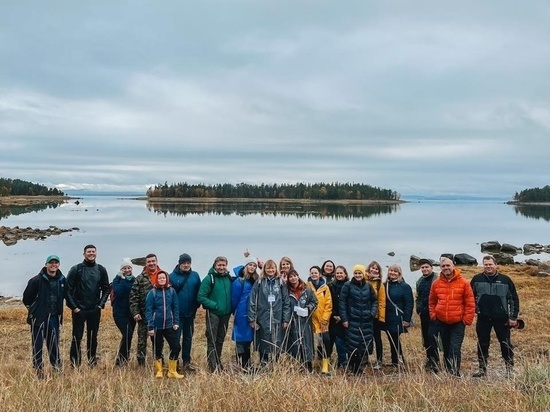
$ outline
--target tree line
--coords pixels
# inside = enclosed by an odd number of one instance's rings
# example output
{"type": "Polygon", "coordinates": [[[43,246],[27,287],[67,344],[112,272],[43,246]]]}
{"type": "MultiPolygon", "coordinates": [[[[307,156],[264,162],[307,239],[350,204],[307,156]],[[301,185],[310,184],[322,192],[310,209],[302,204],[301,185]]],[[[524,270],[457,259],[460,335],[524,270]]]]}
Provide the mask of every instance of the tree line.
{"type": "Polygon", "coordinates": [[[0,196],[34,196],[38,195],[49,196],[62,196],[65,194],[56,188],[48,188],[47,186],[18,179],[0,178],[0,196]]]}
{"type": "Polygon", "coordinates": [[[244,183],[234,185],[229,183],[212,185],[198,184],[190,184],[186,182],[171,184],[165,183],[148,188],[146,195],[150,198],[164,197],[177,198],[221,198],[225,199],[248,198],[275,199],[300,199],[323,200],[383,200],[396,201],[400,200],[400,194],[394,191],[365,184],[353,183],[327,183],[267,184],[255,185],[244,183]]]}
{"type": "Polygon", "coordinates": [[[542,188],[538,188],[540,187],[526,189],[520,192],[516,192],[514,196],[514,201],[521,202],[550,202],[550,185],[547,185],[542,188]]]}

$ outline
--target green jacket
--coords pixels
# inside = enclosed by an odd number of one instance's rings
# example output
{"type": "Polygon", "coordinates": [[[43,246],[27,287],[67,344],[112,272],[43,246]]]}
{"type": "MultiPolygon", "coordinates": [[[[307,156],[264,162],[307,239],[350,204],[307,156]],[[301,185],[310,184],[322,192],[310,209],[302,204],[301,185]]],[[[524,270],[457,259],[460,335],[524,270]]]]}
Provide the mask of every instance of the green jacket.
{"type": "Polygon", "coordinates": [[[209,271],[207,275],[202,281],[199,289],[197,301],[206,309],[210,311],[214,314],[220,316],[228,315],[232,313],[231,298],[231,285],[232,281],[229,272],[222,274],[217,273],[213,267],[209,271]]]}
{"type": "Polygon", "coordinates": [[[142,273],[136,277],[131,289],[129,298],[130,304],[130,312],[133,317],[139,314],[145,320],[146,310],[146,299],[148,292],[154,287],[148,275],[144,269],[142,273]]]}

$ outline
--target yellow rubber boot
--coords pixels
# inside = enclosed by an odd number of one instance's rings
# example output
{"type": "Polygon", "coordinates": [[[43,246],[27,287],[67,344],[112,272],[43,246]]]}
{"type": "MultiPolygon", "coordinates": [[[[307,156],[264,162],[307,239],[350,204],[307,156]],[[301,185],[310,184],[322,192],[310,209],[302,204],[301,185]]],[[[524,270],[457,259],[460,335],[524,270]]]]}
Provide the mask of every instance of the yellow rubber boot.
{"type": "Polygon", "coordinates": [[[325,358],[326,359],[322,359],[321,368],[321,374],[329,374],[329,360],[325,358]]]}
{"type": "Polygon", "coordinates": [[[156,378],[163,378],[163,368],[162,359],[160,359],[154,361],[155,377],[156,378]]]}
{"type": "Polygon", "coordinates": [[[173,378],[180,379],[184,378],[184,375],[179,374],[177,371],[177,360],[169,360],[168,363],[168,370],[167,377],[169,378],[173,378]]]}

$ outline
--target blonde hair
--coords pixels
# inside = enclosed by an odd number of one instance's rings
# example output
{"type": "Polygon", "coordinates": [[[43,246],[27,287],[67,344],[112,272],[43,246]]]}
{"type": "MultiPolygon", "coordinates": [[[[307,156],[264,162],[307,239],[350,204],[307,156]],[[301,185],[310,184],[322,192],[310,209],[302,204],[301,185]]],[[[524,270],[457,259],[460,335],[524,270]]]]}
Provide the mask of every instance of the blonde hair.
{"type": "Polygon", "coordinates": [[[389,275],[389,271],[392,270],[396,271],[400,274],[399,275],[397,279],[398,282],[402,282],[403,281],[403,277],[402,270],[401,266],[397,264],[393,264],[388,267],[388,273],[389,275]]]}
{"type": "Polygon", "coordinates": [[[264,264],[262,268],[260,277],[263,278],[264,278],[268,277],[265,271],[266,269],[267,268],[273,266],[275,269],[276,270],[275,275],[274,277],[278,277],[281,275],[280,274],[279,270],[275,261],[271,259],[268,259],[264,264]]]}

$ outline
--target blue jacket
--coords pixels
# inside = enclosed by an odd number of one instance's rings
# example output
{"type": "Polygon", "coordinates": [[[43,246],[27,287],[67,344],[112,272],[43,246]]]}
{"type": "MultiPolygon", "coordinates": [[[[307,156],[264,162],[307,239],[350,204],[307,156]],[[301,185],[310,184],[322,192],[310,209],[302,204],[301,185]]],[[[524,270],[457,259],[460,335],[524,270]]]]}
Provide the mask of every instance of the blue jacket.
{"type": "Polygon", "coordinates": [[[411,287],[403,281],[399,282],[386,282],[385,284],[387,301],[386,299],[386,318],[385,320],[386,328],[389,332],[400,333],[407,331],[402,326],[402,321],[410,322],[412,317],[414,305],[414,300],[411,287]]]}
{"type": "Polygon", "coordinates": [[[250,327],[248,319],[248,309],[251,291],[254,283],[254,279],[243,280],[242,270],[238,278],[233,282],[231,290],[231,298],[232,310],[234,314],[234,320],[232,336],[232,340],[238,342],[252,342],[254,332],[252,328],[250,327]]]}
{"type": "Polygon", "coordinates": [[[112,295],[111,304],[113,311],[113,316],[118,316],[116,315],[131,317],[130,308],[129,297],[131,289],[135,281],[135,277],[132,275],[129,279],[122,277],[119,272],[114,278],[112,284],[112,295]]]}
{"type": "Polygon", "coordinates": [[[179,317],[189,317],[194,318],[199,305],[197,297],[201,281],[199,274],[191,269],[189,272],[184,272],[180,270],[179,265],[177,265],[169,276],[169,282],[174,289],[178,296],[179,312],[179,317]]]}
{"type": "Polygon", "coordinates": [[[56,274],[53,278],[48,276],[45,266],[37,275],[30,279],[26,288],[23,294],[23,303],[29,309],[27,323],[32,324],[35,322],[43,323],[47,319],[49,315],[58,316],[61,324],[63,317],[63,302],[65,291],[66,280],[61,271],[57,270],[56,274]]]}
{"type": "Polygon", "coordinates": [[[179,312],[177,295],[174,289],[170,287],[162,288],[157,288],[155,287],[149,291],[146,298],[146,317],[148,328],[148,330],[161,329],[167,329],[172,328],[175,324],[179,324],[179,312]]]}

